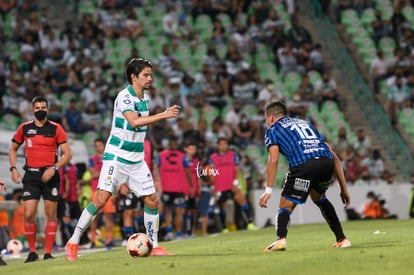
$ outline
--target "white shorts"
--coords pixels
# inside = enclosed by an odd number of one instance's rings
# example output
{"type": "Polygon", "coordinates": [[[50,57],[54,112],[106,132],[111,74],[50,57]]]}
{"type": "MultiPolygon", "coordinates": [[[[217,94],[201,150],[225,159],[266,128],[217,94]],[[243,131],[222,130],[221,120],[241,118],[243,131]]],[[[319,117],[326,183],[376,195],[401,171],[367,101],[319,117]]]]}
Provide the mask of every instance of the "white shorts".
{"type": "Polygon", "coordinates": [[[124,164],[119,162],[115,160],[104,160],[100,174],[98,185],[98,189],[107,191],[113,194],[118,191],[119,188],[122,183],[126,183],[131,191],[138,197],[152,194],[156,192],[156,191],[151,173],[145,161],[143,161],[138,164],[124,164]]]}

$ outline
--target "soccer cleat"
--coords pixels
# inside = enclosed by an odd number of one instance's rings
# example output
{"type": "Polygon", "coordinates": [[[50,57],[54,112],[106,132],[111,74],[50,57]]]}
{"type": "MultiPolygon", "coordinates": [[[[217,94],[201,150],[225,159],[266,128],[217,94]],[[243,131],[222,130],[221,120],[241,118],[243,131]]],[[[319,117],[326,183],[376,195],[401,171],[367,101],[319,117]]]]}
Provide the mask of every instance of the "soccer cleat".
{"type": "Polygon", "coordinates": [[[342,240],[333,244],[332,247],[337,248],[342,248],[351,247],[351,242],[347,239],[346,238],[342,240]]]}
{"type": "Polygon", "coordinates": [[[172,255],[171,253],[166,250],[165,249],[164,247],[160,246],[156,247],[154,247],[151,253],[151,256],[167,256],[172,255]]]}
{"type": "Polygon", "coordinates": [[[50,253],[46,253],[46,255],[45,253],[43,259],[45,260],[54,259],[54,258],[50,253]]]}
{"type": "Polygon", "coordinates": [[[70,243],[68,240],[66,247],[66,259],[69,261],[76,261],[77,259],[78,245],[76,244],[70,243]]]}
{"type": "Polygon", "coordinates": [[[0,255],[0,266],[4,265],[8,265],[7,264],[1,257],[0,255]]]}
{"type": "Polygon", "coordinates": [[[39,258],[38,254],[35,252],[30,252],[25,262],[26,263],[37,261],[39,258]]]}
{"type": "Polygon", "coordinates": [[[257,230],[258,229],[256,225],[254,223],[250,222],[249,224],[248,222],[247,229],[248,230],[257,230]]]}
{"type": "Polygon", "coordinates": [[[285,251],[287,247],[287,243],[285,238],[281,238],[267,246],[263,251],[264,252],[281,251],[285,251]]]}

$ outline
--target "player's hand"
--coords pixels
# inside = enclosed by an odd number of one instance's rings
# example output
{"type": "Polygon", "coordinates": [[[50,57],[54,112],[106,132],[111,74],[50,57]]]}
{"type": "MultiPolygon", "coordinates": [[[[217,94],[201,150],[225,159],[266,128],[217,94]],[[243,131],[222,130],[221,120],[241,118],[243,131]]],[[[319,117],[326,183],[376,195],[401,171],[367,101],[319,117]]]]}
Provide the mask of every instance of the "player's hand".
{"type": "Polygon", "coordinates": [[[55,174],[57,171],[52,167],[50,167],[46,169],[43,173],[42,178],[41,176],[41,181],[44,183],[48,182],[55,174]]]}
{"type": "Polygon", "coordinates": [[[169,107],[165,110],[164,114],[165,113],[167,118],[177,118],[179,114],[181,107],[178,105],[174,105],[169,107]]]}
{"type": "Polygon", "coordinates": [[[348,208],[350,204],[350,196],[348,192],[346,191],[341,191],[340,196],[345,208],[348,208]]]}
{"type": "Polygon", "coordinates": [[[12,172],[12,178],[11,176],[12,181],[16,184],[20,184],[22,180],[22,178],[18,170],[17,169],[13,169],[12,172]]]}
{"type": "Polygon", "coordinates": [[[265,193],[260,197],[259,202],[259,206],[263,208],[267,208],[267,201],[270,199],[271,195],[272,194],[267,194],[265,193]]]}

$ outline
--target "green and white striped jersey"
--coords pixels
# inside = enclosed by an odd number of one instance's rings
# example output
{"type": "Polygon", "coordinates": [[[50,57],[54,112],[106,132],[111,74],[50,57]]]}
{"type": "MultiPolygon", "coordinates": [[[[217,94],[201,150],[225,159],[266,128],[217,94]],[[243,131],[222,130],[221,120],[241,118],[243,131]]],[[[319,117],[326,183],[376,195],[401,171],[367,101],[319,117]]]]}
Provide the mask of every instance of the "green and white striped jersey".
{"type": "Polygon", "coordinates": [[[104,156],[104,160],[113,160],[115,159],[120,162],[127,164],[135,164],[144,160],[144,142],[147,129],[147,126],[144,126],[136,128],[132,128],[132,127],[125,118],[123,114],[128,111],[136,112],[139,117],[149,115],[149,96],[144,93],[144,97],[141,99],[137,97],[131,85],[128,85],[126,88],[119,92],[115,100],[114,107],[111,131],[105,148],[104,156]]]}

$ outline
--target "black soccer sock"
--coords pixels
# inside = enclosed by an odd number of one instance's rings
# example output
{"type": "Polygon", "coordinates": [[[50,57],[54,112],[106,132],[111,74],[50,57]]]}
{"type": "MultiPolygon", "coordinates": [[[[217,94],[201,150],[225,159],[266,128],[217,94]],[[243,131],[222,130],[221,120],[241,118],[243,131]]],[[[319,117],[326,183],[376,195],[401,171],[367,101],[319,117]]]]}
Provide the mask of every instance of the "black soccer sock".
{"type": "Polygon", "coordinates": [[[278,209],[275,219],[276,225],[276,233],[279,239],[280,238],[286,238],[288,232],[288,228],[290,219],[290,215],[291,213],[288,209],[284,208],[279,208],[281,209],[278,209]]]}
{"type": "Polygon", "coordinates": [[[342,240],[346,238],[343,232],[341,224],[335,210],[333,206],[328,199],[324,196],[321,200],[313,202],[320,208],[321,212],[328,224],[333,233],[335,234],[337,242],[342,240]]]}
{"type": "Polygon", "coordinates": [[[226,220],[226,211],[224,210],[220,210],[220,220],[222,227],[220,228],[225,229],[227,227],[226,220]]]}
{"type": "Polygon", "coordinates": [[[252,222],[253,222],[253,220],[251,212],[251,208],[248,203],[245,205],[241,206],[241,215],[245,223],[248,224],[252,222]]]}

